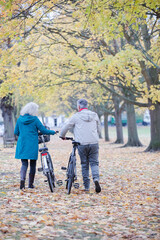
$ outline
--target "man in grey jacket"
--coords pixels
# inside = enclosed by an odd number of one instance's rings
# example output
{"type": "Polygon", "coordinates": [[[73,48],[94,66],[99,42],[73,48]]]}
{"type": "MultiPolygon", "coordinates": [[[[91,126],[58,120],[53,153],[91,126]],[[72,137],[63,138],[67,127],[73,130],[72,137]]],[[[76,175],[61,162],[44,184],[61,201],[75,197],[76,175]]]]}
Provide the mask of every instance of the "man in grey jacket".
{"type": "Polygon", "coordinates": [[[90,186],[89,171],[89,166],[90,164],[92,175],[92,177],[95,184],[95,190],[97,193],[101,192],[101,188],[99,182],[99,162],[98,158],[99,154],[99,146],[98,142],[99,140],[99,136],[101,129],[100,121],[97,114],[96,113],[89,110],[88,109],[88,104],[87,100],[83,99],[81,99],[77,101],[77,106],[78,112],[72,116],[62,129],[61,128],[60,137],[65,140],[65,136],[68,130],[73,129],[74,133],[75,141],[79,142],[80,144],[78,147],[78,152],[81,160],[83,183],[86,191],[89,191],[90,186]]]}

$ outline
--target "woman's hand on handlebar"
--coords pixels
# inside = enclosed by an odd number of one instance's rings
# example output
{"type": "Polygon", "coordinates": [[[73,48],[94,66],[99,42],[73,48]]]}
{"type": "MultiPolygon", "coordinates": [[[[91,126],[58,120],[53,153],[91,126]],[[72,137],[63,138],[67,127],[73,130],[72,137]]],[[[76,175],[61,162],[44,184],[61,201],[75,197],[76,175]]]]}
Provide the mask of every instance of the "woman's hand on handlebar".
{"type": "Polygon", "coordinates": [[[59,131],[55,131],[55,134],[59,133],[59,131]]]}

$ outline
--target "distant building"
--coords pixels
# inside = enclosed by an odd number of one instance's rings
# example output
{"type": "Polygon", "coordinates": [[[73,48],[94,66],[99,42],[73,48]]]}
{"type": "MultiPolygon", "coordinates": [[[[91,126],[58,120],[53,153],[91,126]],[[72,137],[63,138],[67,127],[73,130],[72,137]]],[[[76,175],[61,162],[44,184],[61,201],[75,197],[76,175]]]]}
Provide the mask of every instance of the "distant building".
{"type": "Polygon", "coordinates": [[[149,125],[150,123],[150,114],[148,109],[147,109],[144,114],[143,116],[143,120],[142,124],[145,126],[149,125]]]}
{"type": "MultiPolygon", "coordinates": [[[[46,117],[44,117],[44,121],[45,125],[46,125],[51,128],[55,128],[55,127],[59,128],[62,127],[63,123],[64,125],[65,119],[64,115],[58,115],[60,116],[52,115],[52,116],[46,117]]],[[[42,119],[42,118],[43,117],[39,116],[40,121],[43,122],[42,119]]]]}

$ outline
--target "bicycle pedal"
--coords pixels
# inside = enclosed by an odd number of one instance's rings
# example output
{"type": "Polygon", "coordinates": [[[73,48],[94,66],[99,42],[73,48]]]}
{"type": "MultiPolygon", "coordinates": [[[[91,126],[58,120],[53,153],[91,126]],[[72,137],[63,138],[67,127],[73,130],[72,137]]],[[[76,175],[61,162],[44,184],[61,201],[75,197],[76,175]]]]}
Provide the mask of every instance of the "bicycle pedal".
{"type": "Polygon", "coordinates": [[[79,183],[75,183],[73,184],[74,188],[78,189],[79,187],[79,183]]]}
{"type": "Polygon", "coordinates": [[[63,181],[62,180],[58,180],[57,183],[58,187],[59,186],[63,185],[63,181]]]}
{"type": "Polygon", "coordinates": [[[48,180],[44,180],[44,182],[48,182],[48,180]]]}
{"type": "Polygon", "coordinates": [[[43,168],[38,168],[38,171],[41,172],[43,171],[43,168]]]}
{"type": "Polygon", "coordinates": [[[67,170],[67,168],[65,167],[61,167],[61,170],[67,170]]]}

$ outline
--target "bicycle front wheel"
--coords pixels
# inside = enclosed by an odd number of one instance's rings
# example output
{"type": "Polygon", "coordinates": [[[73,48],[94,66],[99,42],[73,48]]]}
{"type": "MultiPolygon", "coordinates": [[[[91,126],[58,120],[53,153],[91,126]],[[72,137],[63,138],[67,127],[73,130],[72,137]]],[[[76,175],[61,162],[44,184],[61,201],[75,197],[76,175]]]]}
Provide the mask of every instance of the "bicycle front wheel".
{"type": "Polygon", "coordinates": [[[54,188],[52,178],[50,172],[47,172],[47,178],[49,186],[51,192],[53,192],[54,188]]]}
{"type": "Polygon", "coordinates": [[[72,186],[72,184],[74,181],[74,177],[70,177],[67,181],[67,186],[68,192],[66,193],[70,194],[72,186]]]}
{"type": "Polygon", "coordinates": [[[73,163],[69,163],[68,169],[68,173],[67,186],[66,187],[68,191],[68,194],[70,194],[73,182],[74,182],[74,164],[73,163]]]}

